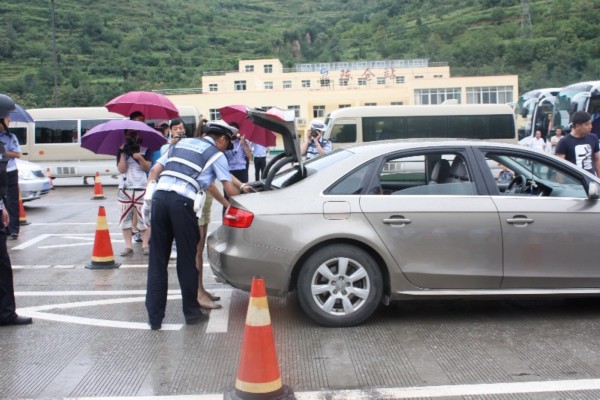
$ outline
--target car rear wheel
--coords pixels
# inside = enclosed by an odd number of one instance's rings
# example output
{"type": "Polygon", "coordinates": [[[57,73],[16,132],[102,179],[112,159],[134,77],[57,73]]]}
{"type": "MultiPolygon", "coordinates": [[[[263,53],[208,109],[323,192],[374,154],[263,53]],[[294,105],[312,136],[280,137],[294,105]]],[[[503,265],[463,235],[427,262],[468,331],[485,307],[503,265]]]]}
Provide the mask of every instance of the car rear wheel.
{"type": "Polygon", "coordinates": [[[383,287],[381,273],[375,261],[368,253],[354,246],[338,244],[320,249],[310,256],[303,265],[299,274],[297,291],[300,305],[306,314],[317,323],[326,326],[339,327],[356,325],[367,319],[376,309],[381,299],[383,287]]]}

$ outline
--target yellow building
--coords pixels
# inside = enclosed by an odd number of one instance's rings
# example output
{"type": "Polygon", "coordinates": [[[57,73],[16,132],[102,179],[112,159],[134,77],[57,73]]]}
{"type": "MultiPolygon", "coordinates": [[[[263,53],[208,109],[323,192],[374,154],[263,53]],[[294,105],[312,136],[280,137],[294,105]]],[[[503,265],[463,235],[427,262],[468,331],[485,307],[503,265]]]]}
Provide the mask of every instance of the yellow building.
{"type": "Polygon", "coordinates": [[[434,63],[425,59],[299,64],[287,70],[277,58],[256,60],[239,60],[239,71],[205,72],[202,77],[202,92],[193,94],[178,94],[174,91],[163,91],[177,105],[193,105],[209,120],[220,118],[218,109],[227,105],[242,104],[254,107],[277,107],[295,110],[297,130],[305,130],[307,122],[314,118],[325,119],[328,113],[339,108],[353,106],[388,105],[440,104],[444,101],[453,99],[460,104],[507,103],[515,101],[518,97],[518,75],[466,77],[451,77],[448,63],[434,63]]]}

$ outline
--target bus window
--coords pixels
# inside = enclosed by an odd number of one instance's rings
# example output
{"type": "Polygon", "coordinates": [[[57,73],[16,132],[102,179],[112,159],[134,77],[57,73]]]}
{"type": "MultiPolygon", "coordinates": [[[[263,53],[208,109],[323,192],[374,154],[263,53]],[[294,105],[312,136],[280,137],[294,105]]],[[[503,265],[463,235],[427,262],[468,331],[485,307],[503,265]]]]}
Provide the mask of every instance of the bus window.
{"type": "MultiPolygon", "coordinates": [[[[490,139],[514,139],[514,119],[506,115],[489,115],[490,123],[490,139]]],[[[486,137],[481,137],[481,139],[486,139],[486,137]]]]}
{"type": "MultiPolygon", "coordinates": [[[[109,121],[112,119],[82,119],[81,122],[81,136],[86,135],[87,131],[96,126],[109,121]]],[[[78,140],[74,140],[75,143],[78,140]]]]}
{"type": "Polygon", "coordinates": [[[19,145],[23,145],[27,144],[27,128],[25,127],[12,127],[8,129],[10,130],[9,131],[17,137],[19,145]]]}
{"type": "Polygon", "coordinates": [[[35,126],[35,144],[46,143],[71,143],[74,135],[78,130],[77,121],[73,120],[57,120],[53,121],[36,121],[35,126]]]}
{"type": "Polygon", "coordinates": [[[331,133],[330,140],[334,143],[352,143],[356,142],[357,138],[357,131],[356,124],[350,124],[344,125],[341,124],[333,126],[331,133]]]}
{"type": "Polygon", "coordinates": [[[448,118],[445,116],[418,116],[414,117],[410,116],[411,117],[406,117],[407,131],[411,133],[409,138],[444,138],[448,137],[448,118]]]}

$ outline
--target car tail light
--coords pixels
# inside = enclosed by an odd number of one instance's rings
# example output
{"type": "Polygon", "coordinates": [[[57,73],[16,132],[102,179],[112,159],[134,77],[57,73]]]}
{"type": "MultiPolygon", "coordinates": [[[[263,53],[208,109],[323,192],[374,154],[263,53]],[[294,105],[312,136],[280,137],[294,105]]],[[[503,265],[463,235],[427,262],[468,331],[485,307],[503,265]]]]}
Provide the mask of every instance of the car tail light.
{"type": "Polygon", "coordinates": [[[227,226],[237,228],[248,228],[252,223],[254,216],[254,214],[248,211],[244,210],[231,206],[227,210],[223,220],[224,225],[227,226]]]}

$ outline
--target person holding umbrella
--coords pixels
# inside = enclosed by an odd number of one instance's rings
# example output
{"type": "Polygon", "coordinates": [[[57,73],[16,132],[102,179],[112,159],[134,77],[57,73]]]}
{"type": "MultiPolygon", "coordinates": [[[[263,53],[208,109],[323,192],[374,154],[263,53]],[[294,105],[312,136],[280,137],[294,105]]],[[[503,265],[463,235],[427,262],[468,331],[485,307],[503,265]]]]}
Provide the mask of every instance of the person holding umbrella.
{"type": "Polygon", "coordinates": [[[176,267],[181,290],[183,314],[187,325],[197,324],[206,318],[201,311],[197,296],[199,272],[195,264],[196,253],[199,240],[199,229],[196,216],[201,213],[205,190],[214,191],[217,187],[210,185],[218,179],[230,196],[253,190],[230,176],[227,159],[222,152],[230,146],[233,137],[238,130],[224,122],[213,121],[206,124],[206,136],[202,138],[189,138],[180,140],[165,153],[150,171],[146,199],[146,207],[150,204],[150,222],[152,233],[150,240],[150,254],[148,267],[147,290],[145,303],[149,319],[149,324],[152,330],[160,330],[165,314],[168,286],[168,274],[167,267],[173,239],[177,242],[178,253],[176,267]]]}
{"type": "MultiPolygon", "coordinates": [[[[16,306],[11,262],[6,243],[6,237],[7,233],[6,228],[9,222],[9,215],[1,199],[3,198],[6,192],[7,184],[7,161],[2,143],[0,143],[0,154],[2,154],[0,161],[0,263],[0,326],[15,325],[23,325],[32,323],[32,319],[28,317],[21,317],[16,314],[16,306]]],[[[10,118],[9,113],[15,109],[15,103],[10,97],[0,93],[0,131],[6,132],[10,123],[10,118]]]]}
{"type": "Polygon", "coordinates": [[[117,166],[120,174],[119,179],[119,188],[117,198],[119,206],[120,216],[120,228],[122,229],[125,246],[120,256],[129,256],[133,254],[132,237],[133,239],[133,225],[135,224],[138,231],[142,233],[142,251],[145,256],[149,254],[148,246],[149,236],[149,232],[143,221],[141,210],[147,182],[147,171],[150,169],[151,161],[149,153],[146,148],[141,147],[141,141],[138,136],[138,131],[132,130],[124,130],[124,143],[120,146],[117,157],[117,166]]]}

